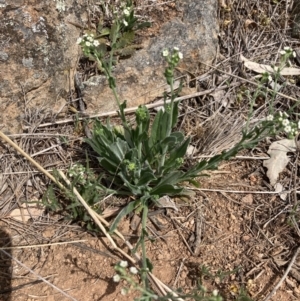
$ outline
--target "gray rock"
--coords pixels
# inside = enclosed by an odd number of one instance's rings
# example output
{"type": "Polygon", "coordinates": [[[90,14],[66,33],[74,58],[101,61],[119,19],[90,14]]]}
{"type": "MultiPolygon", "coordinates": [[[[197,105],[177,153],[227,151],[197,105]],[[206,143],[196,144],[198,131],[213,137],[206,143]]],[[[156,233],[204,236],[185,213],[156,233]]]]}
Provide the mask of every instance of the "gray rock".
{"type": "MultiPolygon", "coordinates": [[[[202,62],[209,64],[215,58],[218,41],[217,0],[186,0],[179,4],[179,8],[182,12],[182,19],[174,19],[164,25],[156,37],[146,42],[143,49],[138,51],[129,59],[123,61],[118,65],[114,71],[117,81],[117,88],[121,101],[126,99],[129,107],[149,102],[162,95],[167,88],[163,74],[165,66],[163,58],[161,54],[163,49],[171,49],[175,46],[179,48],[184,57],[179,67],[193,73],[201,72],[205,67],[202,62]]],[[[107,81],[100,80],[98,85],[85,83],[84,95],[86,100],[88,113],[99,113],[117,109],[113,95],[108,86],[107,81]]],[[[89,82],[97,83],[90,78],[89,82]]]]}
{"type": "MultiPolygon", "coordinates": [[[[55,112],[65,104],[70,87],[73,88],[73,80],[77,62],[80,54],[75,42],[81,33],[80,29],[70,23],[85,24],[87,19],[86,12],[87,1],[83,0],[33,0],[29,1],[21,0],[0,0],[0,111],[0,128],[7,133],[13,133],[22,132],[21,120],[20,116],[27,108],[49,108],[55,112]]],[[[164,75],[164,63],[161,53],[163,49],[178,46],[185,56],[179,67],[195,73],[201,71],[204,66],[201,62],[210,63],[215,57],[218,40],[217,0],[185,0],[178,4],[181,17],[166,23],[153,39],[144,42],[143,49],[138,51],[129,59],[121,61],[116,67],[114,72],[117,79],[118,89],[121,100],[128,99],[128,107],[152,101],[166,90],[164,75]]],[[[88,113],[94,113],[108,111],[116,109],[115,101],[106,81],[102,75],[98,76],[84,83],[84,95],[88,113]]]]}
{"type": "Polygon", "coordinates": [[[76,66],[80,50],[75,45],[77,39],[80,34],[80,29],[67,22],[83,23],[86,19],[86,5],[84,0],[71,1],[73,0],[55,1],[38,0],[29,2],[24,0],[1,0],[0,5],[0,108],[0,128],[8,133],[22,132],[19,115],[24,112],[24,108],[37,107],[46,107],[57,110],[65,101],[76,66]]]}

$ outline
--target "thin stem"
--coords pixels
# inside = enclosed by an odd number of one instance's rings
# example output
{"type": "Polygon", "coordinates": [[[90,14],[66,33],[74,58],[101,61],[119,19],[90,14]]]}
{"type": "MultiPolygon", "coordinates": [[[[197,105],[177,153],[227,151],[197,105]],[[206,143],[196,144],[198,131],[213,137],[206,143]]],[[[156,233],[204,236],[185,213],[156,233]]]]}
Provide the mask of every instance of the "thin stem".
{"type": "MultiPolygon", "coordinates": [[[[174,92],[174,77],[172,76],[170,83],[171,97],[170,108],[166,107],[168,106],[165,102],[164,106],[164,110],[165,110],[164,114],[168,114],[170,115],[168,121],[167,128],[166,137],[169,137],[171,133],[172,129],[173,120],[174,101],[175,97],[174,92]]],[[[159,173],[161,173],[164,165],[167,151],[168,147],[168,145],[165,145],[163,149],[163,151],[160,162],[159,167],[159,173]]]]}
{"type": "Polygon", "coordinates": [[[148,201],[145,201],[143,208],[142,221],[142,233],[141,237],[142,255],[142,271],[141,276],[144,288],[148,289],[147,270],[148,270],[147,263],[146,249],[145,242],[146,225],[148,213],[148,201]]]}

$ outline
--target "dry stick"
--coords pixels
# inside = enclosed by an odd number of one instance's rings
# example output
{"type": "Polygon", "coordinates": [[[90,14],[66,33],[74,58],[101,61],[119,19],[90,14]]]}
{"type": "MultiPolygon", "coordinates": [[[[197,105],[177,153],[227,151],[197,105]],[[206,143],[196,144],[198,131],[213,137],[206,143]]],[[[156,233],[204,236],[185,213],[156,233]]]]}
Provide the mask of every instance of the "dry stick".
{"type": "MultiPolygon", "coordinates": [[[[222,70],[216,67],[210,65],[203,62],[200,63],[203,64],[207,66],[208,67],[213,68],[213,69],[225,74],[241,80],[245,82],[249,83],[257,87],[259,87],[260,84],[257,83],[247,79],[241,77],[230,73],[222,70]]],[[[295,101],[295,102],[299,102],[299,100],[289,96],[283,93],[277,92],[276,93],[276,94],[282,97],[295,101]]],[[[274,90],[270,88],[266,87],[266,90],[270,92],[274,92],[274,90]]]]}
{"type": "MultiPolygon", "coordinates": [[[[5,141],[14,148],[28,160],[40,171],[43,173],[50,179],[60,187],[58,188],[65,189],[65,187],[58,181],[52,175],[33,159],[16,144],[8,137],[3,133],[0,130],[0,137],[2,137],[4,141],[5,141]]],[[[91,209],[83,199],[75,188],[74,187],[73,191],[82,204],[88,212],[95,222],[103,232],[111,243],[113,247],[113,248],[117,248],[117,246],[111,237],[103,226],[99,221],[93,210],[91,209]]],[[[71,185],[69,181],[62,172],[63,171],[58,171],[58,172],[68,185],[71,185]]]]}
{"type": "Polygon", "coordinates": [[[180,274],[184,264],[184,262],[186,259],[187,258],[183,258],[182,260],[179,268],[174,282],[173,287],[176,287],[180,274]]]}
{"type": "MultiPolygon", "coordinates": [[[[195,97],[201,96],[212,93],[213,92],[223,90],[229,87],[233,86],[237,86],[240,84],[238,83],[231,83],[233,84],[226,85],[216,88],[214,88],[207,90],[180,97],[174,99],[175,102],[188,99],[195,97]]],[[[86,115],[83,117],[78,117],[77,121],[78,120],[83,120],[95,118],[105,117],[112,116],[117,116],[119,111],[115,110],[117,111],[112,111],[100,114],[86,115]]],[[[37,128],[47,127],[53,125],[65,124],[66,123],[74,122],[74,118],[67,118],[69,119],[60,120],[50,123],[46,123],[38,125],[37,128]]],[[[148,109],[158,107],[164,105],[164,100],[162,100],[154,103],[145,105],[148,109]]],[[[124,109],[125,113],[131,113],[135,112],[138,108],[139,107],[131,107],[133,108],[124,109]]],[[[170,103],[172,99],[168,99],[165,103],[170,103]]],[[[29,127],[24,127],[25,130],[29,127]]]]}
{"type": "Polygon", "coordinates": [[[78,300],[74,298],[66,293],[66,292],[54,285],[50,282],[46,280],[46,279],[42,277],[26,266],[21,262],[17,259],[12,256],[7,252],[3,250],[0,250],[2,252],[13,260],[15,261],[24,268],[34,275],[40,280],[41,280],[53,288],[58,291],[65,296],[71,300],[76,301],[78,300]]]}
{"type": "Polygon", "coordinates": [[[264,300],[264,301],[268,301],[276,292],[281,285],[283,281],[284,281],[291,269],[300,251],[300,247],[298,247],[296,251],[287,268],[284,274],[278,283],[264,300]]]}
{"type": "Polygon", "coordinates": [[[5,247],[1,247],[0,250],[6,250],[23,249],[28,248],[45,247],[57,245],[71,244],[75,243],[84,242],[87,240],[75,240],[75,241],[57,242],[46,244],[27,245],[23,246],[5,247]]]}
{"type": "MultiPolygon", "coordinates": [[[[216,192],[223,192],[232,193],[249,194],[283,194],[288,193],[294,191],[292,190],[285,190],[280,192],[272,191],[250,191],[252,190],[246,191],[242,191],[230,190],[214,189],[196,188],[188,188],[191,190],[201,191],[216,192]]],[[[300,194],[300,191],[296,191],[297,194],[300,194]]]]}
{"type": "MultiPolygon", "coordinates": [[[[110,242],[113,248],[113,249],[118,248],[116,244],[111,237],[97,217],[94,210],[92,210],[86,202],[81,196],[75,187],[73,187],[73,192],[84,207],[93,219],[98,226],[108,239],[110,242]]],[[[60,169],[58,172],[59,174],[69,186],[70,187],[72,186],[70,182],[65,175],[60,169]]]]}
{"type": "Polygon", "coordinates": [[[63,185],[58,181],[46,170],[39,164],[33,159],[25,152],[15,143],[7,136],[1,131],[0,132],[0,137],[11,146],[15,149],[29,161],[40,171],[43,173],[51,180],[55,183],[61,188],[63,188],[63,185]]]}

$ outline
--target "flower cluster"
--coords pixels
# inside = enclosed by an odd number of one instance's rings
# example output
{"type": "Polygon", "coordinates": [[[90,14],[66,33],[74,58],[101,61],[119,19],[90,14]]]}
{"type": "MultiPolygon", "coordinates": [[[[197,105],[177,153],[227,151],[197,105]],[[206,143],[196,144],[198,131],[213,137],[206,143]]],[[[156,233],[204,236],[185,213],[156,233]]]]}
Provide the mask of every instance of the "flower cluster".
{"type": "Polygon", "coordinates": [[[130,19],[129,21],[130,17],[132,8],[129,6],[127,6],[123,11],[123,25],[126,27],[128,27],[129,23],[130,19]]]}
{"type": "Polygon", "coordinates": [[[180,52],[178,47],[174,47],[172,52],[170,53],[167,49],[163,50],[162,54],[163,56],[166,60],[168,64],[168,66],[165,71],[165,76],[168,84],[170,85],[171,83],[171,81],[174,77],[174,72],[175,68],[178,64],[181,59],[183,59],[183,54],[180,52]]]}
{"type": "Polygon", "coordinates": [[[294,50],[293,52],[293,49],[289,47],[283,47],[285,48],[281,51],[280,52],[281,55],[291,57],[291,56],[296,57],[296,54],[294,50]]]}
{"type": "Polygon", "coordinates": [[[68,174],[70,178],[74,178],[77,183],[81,185],[91,184],[90,183],[93,179],[94,181],[95,176],[92,170],[88,169],[81,164],[73,164],[70,168],[68,172],[68,174]]]}
{"type": "Polygon", "coordinates": [[[293,49],[289,47],[284,47],[284,48],[281,52],[280,50],[281,57],[281,61],[282,67],[287,66],[291,66],[292,64],[290,60],[291,58],[295,58],[296,56],[295,50],[294,52],[293,49]]]}
{"type": "MultiPolygon", "coordinates": [[[[118,273],[113,276],[113,281],[115,282],[119,282],[121,279],[122,278],[126,279],[127,274],[126,269],[128,266],[128,262],[126,261],[120,261],[115,267],[115,269],[117,272],[118,273]]],[[[132,267],[129,268],[130,273],[134,275],[138,274],[138,272],[137,268],[132,266],[132,267]]]]}
{"type": "Polygon", "coordinates": [[[289,116],[286,112],[282,112],[280,111],[274,115],[268,115],[265,120],[267,122],[274,128],[274,132],[281,130],[282,130],[289,136],[287,137],[291,139],[295,137],[300,129],[300,121],[297,123],[294,122],[289,120],[289,116]]]}
{"type": "Polygon", "coordinates": [[[129,274],[127,270],[127,269],[129,265],[127,261],[121,261],[115,266],[115,270],[118,272],[113,277],[113,281],[116,282],[120,282],[121,280],[125,280],[129,286],[124,288],[122,288],[121,293],[123,295],[127,295],[131,290],[135,290],[139,291],[144,294],[142,295],[144,296],[148,296],[150,301],[151,300],[157,300],[158,296],[150,291],[142,287],[141,287],[139,283],[135,281],[135,279],[134,275],[137,275],[139,272],[137,268],[133,266],[129,267],[129,274]]]}
{"type": "Polygon", "coordinates": [[[100,44],[98,40],[95,39],[94,34],[90,33],[91,34],[84,34],[83,37],[78,38],[77,40],[77,44],[81,46],[83,51],[86,56],[89,56],[90,54],[94,54],[94,53],[96,49],[99,45],[100,44]]]}

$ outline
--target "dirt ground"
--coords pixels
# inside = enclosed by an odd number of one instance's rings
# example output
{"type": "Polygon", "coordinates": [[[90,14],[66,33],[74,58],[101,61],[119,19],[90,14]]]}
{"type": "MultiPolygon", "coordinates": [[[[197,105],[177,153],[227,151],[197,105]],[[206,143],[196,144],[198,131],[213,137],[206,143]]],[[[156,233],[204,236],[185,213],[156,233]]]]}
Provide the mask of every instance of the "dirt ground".
{"type": "MultiPolygon", "coordinates": [[[[178,211],[167,209],[153,216],[160,221],[161,229],[156,228],[157,223],[148,222],[148,230],[152,234],[153,242],[147,241],[147,253],[154,267],[153,273],[166,284],[175,289],[181,288],[188,291],[200,281],[210,289],[219,289],[225,300],[235,300],[242,288],[255,300],[262,300],[272,289],[282,276],[286,262],[292,257],[298,242],[293,229],[288,223],[288,216],[282,210],[282,200],[277,196],[270,194],[251,193],[257,191],[267,192],[264,182],[264,171],[259,160],[239,160],[227,162],[208,178],[201,179],[202,186],[193,199],[188,201],[176,200],[178,211]]],[[[2,300],[70,300],[28,272],[29,268],[77,300],[132,300],[137,294],[121,295],[124,283],[117,284],[112,281],[114,266],[122,257],[112,250],[106,238],[100,235],[93,235],[84,231],[80,227],[45,216],[23,229],[22,223],[10,221],[1,223],[1,229],[6,231],[12,239],[11,245],[32,245],[29,249],[11,249],[11,256],[18,259],[26,268],[13,261],[0,262],[6,270],[2,270],[1,277],[12,274],[11,285],[12,294],[2,294],[2,300]],[[37,244],[53,244],[46,247],[34,247],[33,240],[37,244]],[[62,241],[81,241],[76,243],[54,244],[62,241]]],[[[290,274],[272,299],[277,301],[300,300],[300,283],[290,274]]],[[[119,227],[125,237],[133,244],[137,241],[137,232],[132,230],[130,219],[125,219],[119,227]]],[[[1,285],[1,291],[10,290],[9,286],[1,285]]]]}
{"type": "MultiPolygon", "coordinates": [[[[222,163],[217,171],[209,172],[209,177],[198,178],[200,189],[193,188],[195,195],[189,199],[174,198],[176,208],[161,209],[151,213],[147,226],[151,237],[146,244],[147,254],[154,267],[153,274],[165,284],[175,290],[180,288],[186,292],[194,290],[200,282],[210,291],[218,289],[225,300],[248,300],[241,298],[241,292],[245,292],[254,300],[263,301],[282,278],[299,247],[299,235],[295,223],[299,225],[298,201],[296,192],[298,185],[298,152],[289,154],[291,161],[280,177],[281,183],[289,191],[287,199],[283,201],[270,185],[262,161],[268,157],[267,151],[271,140],[262,143],[252,151],[240,153],[238,158],[222,163]]],[[[2,212],[0,216],[0,247],[7,247],[0,252],[0,300],[24,301],[45,300],[61,301],[66,300],[94,301],[103,300],[111,301],[132,300],[139,295],[136,291],[124,296],[120,293],[126,284],[113,282],[112,278],[115,274],[114,266],[125,257],[114,249],[104,234],[88,232],[78,224],[66,220],[62,214],[55,214],[41,210],[39,216],[24,223],[11,217],[7,212],[2,212]]],[[[284,30],[289,23],[283,22],[286,13],[284,1],[272,1],[260,7],[257,1],[220,1],[219,15],[220,19],[220,57],[230,58],[242,50],[256,57],[263,56],[265,61],[271,61],[269,54],[277,52],[287,38],[290,46],[297,47],[300,41],[290,39],[287,32],[278,30],[279,24],[284,30]],[[265,34],[260,46],[260,54],[257,50],[258,32],[263,25],[265,34]],[[272,18],[276,11],[276,19],[272,18]]],[[[204,105],[210,98],[192,99],[181,108],[181,113],[194,112],[185,117],[180,127],[187,133],[193,133],[193,146],[198,147],[200,142],[215,138],[210,132],[212,122],[205,123],[213,114],[206,114],[201,125],[196,120],[197,114],[219,110],[226,117],[221,104],[217,104],[217,95],[214,95],[215,107],[204,105]]],[[[46,186],[41,175],[20,178],[16,173],[7,179],[8,187],[14,187],[15,194],[6,198],[5,204],[17,199],[16,203],[28,197],[39,200],[46,186]]],[[[296,256],[293,266],[270,301],[285,301],[300,300],[300,256],[296,256]]],[[[85,162],[85,152],[78,152],[80,145],[76,140],[70,149],[64,149],[48,156],[45,165],[51,167],[69,166],[62,162],[79,159],[85,162]],[[60,154],[65,154],[63,161],[60,154]]],[[[155,21],[155,27],[143,34],[149,38],[162,22],[175,16],[176,10],[173,1],[152,10],[149,14],[155,21]]],[[[121,222],[118,229],[133,246],[138,241],[139,227],[135,227],[136,216],[130,216],[121,222]]],[[[218,124],[219,132],[218,141],[210,140],[207,146],[222,145],[221,149],[226,149],[231,137],[228,132],[234,125],[229,122],[225,128],[218,124]]],[[[232,99],[231,110],[240,112],[242,105],[240,98],[243,88],[228,90],[225,96],[232,99]]],[[[19,167],[11,171],[29,171],[24,161],[1,145],[5,158],[9,158],[19,167]]],[[[235,59],[223,68],[248,79],[249,75],[244,69],[238,69],[235,59]]],[[[200,84],[208,89],[217,82],[213,74],[210,79],[200,84]]],[[[259,95],[256,105],[257,110],[264,107],[266,99],[259,95]]],[[[299,88],[296,84],[288,89],[290,97],[298,94],[299,88]]],[[[289,105],[288,101],[277,99],[277,108],[283,108],[289,105]]],[[[60,128],[61,132],[74,133],[72,126],[60,128]]],[[[128,252],[125,243],[116,238],[119,247],[128,252]]],[[[216,150],[208,146],[203,155],[213,154],[216,150]]],[[[29,140],[20,140],[24,144],[31,146],[29,140]]],[[[39,148],[44,149],[46,144],[40,144],[39,148]]],[[[58,129],[48,129],[56,133],[58,129]]],[[[114,208],[113,202],[109,205],[114,208]]]]}

